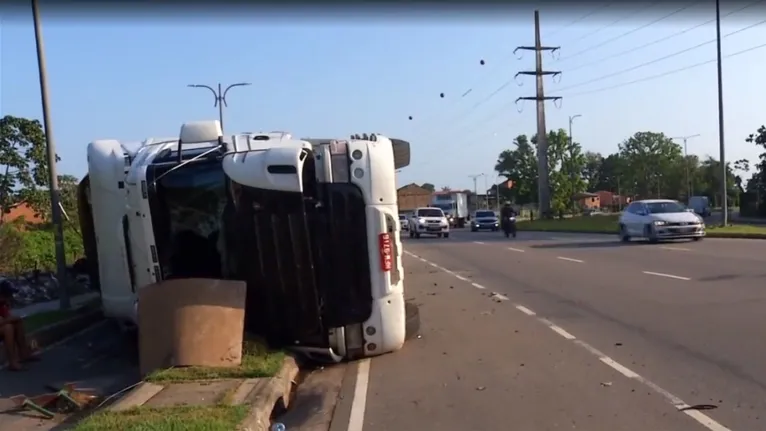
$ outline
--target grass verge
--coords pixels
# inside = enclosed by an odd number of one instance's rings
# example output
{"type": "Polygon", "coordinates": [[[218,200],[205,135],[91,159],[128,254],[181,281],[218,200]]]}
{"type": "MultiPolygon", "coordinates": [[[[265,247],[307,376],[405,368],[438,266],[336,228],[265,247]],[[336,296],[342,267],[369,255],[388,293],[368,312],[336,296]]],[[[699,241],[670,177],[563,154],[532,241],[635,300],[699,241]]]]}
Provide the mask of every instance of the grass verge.
{"type": "Polygon", "coordinates": [[[204,380],[273,377],[281,368],[285,356],[284,352],[271,350],[263,344],[255,341],[246,341],[243,346],[243,351],[241,365],[236,367],[176,367],[155,371],[149,374],[145,380],[151,382],[158,382],[165,383],[204,380]]]}
{"type": "Polygon", "coordinates": [[[120,412],[101,412],[87,418],[80,422],[72,431],[200,431],[232,431],[244,420],[248,412],[248,406],[215,405],[217,406],[183,406],[160,408],[139,407],[120,412]]]}
{"type": "MultiPolygon", "coordinates": [[[[519,231],[547,231],[595,233],[617,233],[619,215],[603,215],[605,216],[575,217],[563,219],[549,220],[520,221],[516,224],[519,231]]],[[[739,225],[732,225],[723,227],[710,225],[706,228],[708,237],[736,237],[766,239],[766,226],[741,224],[739,225]]]]}
{"type": "Polygon", "coordinates": [[[96,298],[70,310],[50,310],[37,313],[26,316],[23,320],[27,333],[31,333],[43,328],[72,318],[80,314],[85,313],[100,307],[100,299],[96,298]]]}

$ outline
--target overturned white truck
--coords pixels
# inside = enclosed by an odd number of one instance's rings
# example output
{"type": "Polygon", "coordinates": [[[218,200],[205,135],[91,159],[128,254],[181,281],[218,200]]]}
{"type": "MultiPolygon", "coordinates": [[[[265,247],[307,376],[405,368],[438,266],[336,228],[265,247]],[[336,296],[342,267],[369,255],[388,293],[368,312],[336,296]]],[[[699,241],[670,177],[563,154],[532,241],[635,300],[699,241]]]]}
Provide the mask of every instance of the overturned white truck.
{"type": "Polygon", "coordinates": [[[137,290],[150,284],[173,278],[214,278],[244,280],[248,284],[244,327],[276,344],[292,346],[315,358],[336,361],[376,355],[397,350],[418,324],[417,308],[405,304],[395,178],[395,170],[409,165],[409,143],[376,135],[352,136],[350,140],[318,139],[295,139],[283,132],[223,136],[218,121],[184,123],[178,139],[147,139],[135,153],[128,153],[117,140],[98,140],[88,145],[88,174],[81,184],[80,203],[82,230],[92,277],[101,290],[105,314],[128,325],[137,322],[137,290]]]}

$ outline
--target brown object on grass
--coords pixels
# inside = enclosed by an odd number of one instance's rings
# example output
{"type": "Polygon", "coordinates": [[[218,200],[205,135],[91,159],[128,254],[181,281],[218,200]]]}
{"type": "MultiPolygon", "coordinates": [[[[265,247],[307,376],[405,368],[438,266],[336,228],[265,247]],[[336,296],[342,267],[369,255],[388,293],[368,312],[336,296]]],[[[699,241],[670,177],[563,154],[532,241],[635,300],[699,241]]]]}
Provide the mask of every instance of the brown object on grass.
{"type": "Polygon", "coordinates": [[[230,367],[240,365],[242,356],[242,345],[244,326],[244,307],[246,295],[246,286],[245,282],[211,279],[175,279],[149,285],[139,290],[138,322],[139,330],[139,358],[141,374],[145,375],[157,369],[180,366],[230,367]]]}

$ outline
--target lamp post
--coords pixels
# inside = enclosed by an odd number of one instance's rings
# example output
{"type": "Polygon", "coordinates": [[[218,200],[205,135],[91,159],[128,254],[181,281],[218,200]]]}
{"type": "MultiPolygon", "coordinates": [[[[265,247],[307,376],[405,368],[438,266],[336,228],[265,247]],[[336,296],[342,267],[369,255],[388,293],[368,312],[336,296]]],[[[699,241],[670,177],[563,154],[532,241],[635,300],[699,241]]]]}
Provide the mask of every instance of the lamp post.
{"type": "Polygon", "coordinates": [[[228,106],[226,100],[226,96],[229,90],[235,87],[244,86],[249,86],[253,84],[243,82],[241,83],[236,83],[230,85],[224,89],[222,89],[222,84],[218,83],[217,87],[217,91],[212,87],[207,85],[193,84],[187,85],[187,87],[194,88],[206,88],[210,90],[213,94],[215,98],[215,102],[214,106],[219,108],[219,121],[223,130],[223,108],[228,106]]]}
{"type": "Polygon", "coordinates": [[[728,223],[728,212],[727,183],[728,175],[725,157],[724,119],[723,93],[722,74],[722,62],[721,33],[720,0],[716,0],[716,22],[717,44],[717,68],[718,100],[719,144],[719,156],[721,167],[721,189],[723,214],[722,225],[727,227],[728,223]]]}
{"type": "Polygon", "coordinates": [[[702,136],[699,133],[694,135],[682,136],[670,138],[676,140],[682,140],[684,148],[685,170],[686,181],[687,187],[687,205],[691,196],[692,196],[693,190],[690,174],[688,154],[687,144],[687,140],[702,136]]]}
{"type": "Polygon", "coordinates": [[[49,106],[49,97],[46,60],[44,48],[44,43],[37,0],[32,0],[32,7],[40,87],[43,118],[46,140],[50,198],[52,209],[51,217],[54,228],[54,239],[57,268],[57,278],[59,293],[60,309],[67,310],[71,307],[66,277],[66,260],[63,238],[63,222],[61,214],[60,195],[57,176],[56,161],[56,151],[49,106]]]}

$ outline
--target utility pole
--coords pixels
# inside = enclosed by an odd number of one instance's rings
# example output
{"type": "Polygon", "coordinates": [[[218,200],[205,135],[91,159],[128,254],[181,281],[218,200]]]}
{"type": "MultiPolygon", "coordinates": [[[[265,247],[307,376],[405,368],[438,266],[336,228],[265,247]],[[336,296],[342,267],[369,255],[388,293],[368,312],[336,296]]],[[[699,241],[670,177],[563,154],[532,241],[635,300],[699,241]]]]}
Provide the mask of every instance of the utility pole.
{"type": "Polygon", "coordinates": [[[44,48],[44,43],[37,0],[32,0],[32,7],[36,46],[43,119],[46,140],[50,198],[52,209],[52,223],[54,227],[54,239],[57,268],[57,279],[59,294],[60,308],[65,311],[71,307],[68,289],[64,243],[63,238],[63,222],[61,214],[60,195],[57,176],[56,155],[56,150],[51,119],[50,120],[49,97],[46,60],[44,48]]]}
{"type": "Polygon", "coordinates": [[[693,193],[693,188],[692,181],[690,177],[689,161],[688,157],[687,140],[702,136],[699,133],[694,135],[682,136],[670,138],[676,140],[682,140],[684,148],[685,170],[686,181],[687,187],[687,205],[689,202],[689,200],[693,193]]]}
{"type": "Polygon", "coordinates": [[[482,174],[470,175],[469,174],[469,178],[472,178],[474,185],[474,193],[476,201],[476,208],[474,209],[479,209],[478,198],[477,179],[485,174],[482,174]]]}
{"type": "Polygon", "coordinates": [[[538,210],[541,218],[550,218],[550,181],[548,165],[548,151],[547,132],[545,120],[545,100],[561,100],[561,97],[545,97],[544,92],[543,80],[544,76],[553,76],[560,75],[561,71],[544,71],[542,65],[542,55],[544,51],[554,52],[561,47],[542,46],[541,42],[540,31],[539,10],[534,10],[535,28],[535,46],[519,46],[513,51],[523,50],[536,52],[536,71],[521,71],[515,75],[534,75],[536,79],[536,97],[520,97],[515,101],[526,100],[536,101],[537,119],[537,147],[538,169],[538,210]]]}
{"type": "Polygon", "coordinates": [[[721,27],[720,8],[720,0],[716,0],[716,21],[717,43],[717,64],[718,86],[718,98],[719,148],[722,180],[721,178],[721,189],[723,214],[722,225],[727,227],[728,223],[727,174],[727,168],[725,158],[724,118],[723,94],[722,71],[721,27]]]}
{"type": "Polygon", "coordinates": [[[206,85],[193,84],[187,85],[187,87],[194,88],[207,88],[213,93],[215,98],[215,102],[214,107],[219,107],[219,121],[223,131],[223,108],[228,107],[226,99],[226,96],[229,90],[235,87],[244,86],[249,86],[253,84],[244,82],[232,84],[222,90],[222,84],[218,82],[217,88],[217,92],[213,87],[206,85]]]}
{"type": "Polygon", "coordinates": [[[487,176],[486,174],[482,174],[483,178],[484,176],[485,200],[485,206],[487,210],[489,209],[489,205],[488,196],[489,196],[488,189],[487,176]]]}

